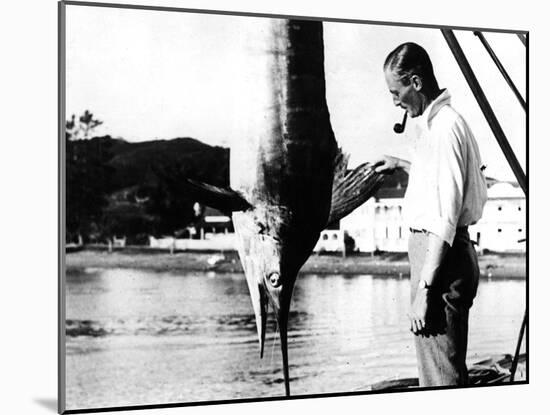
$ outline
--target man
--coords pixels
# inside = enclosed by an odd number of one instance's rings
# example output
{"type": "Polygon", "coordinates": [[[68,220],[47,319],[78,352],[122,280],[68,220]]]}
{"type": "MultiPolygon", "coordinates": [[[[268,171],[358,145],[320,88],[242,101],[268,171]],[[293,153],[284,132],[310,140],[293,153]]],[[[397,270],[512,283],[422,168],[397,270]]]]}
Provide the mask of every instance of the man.
{"type": "Polygon", "coordinates": [[[391,173],[399,168],[409,172],[409,182],[404,203],[405,218],[411,230],[408,247],[411,270],[411,292],[410,329],[414,334],[420,386],[466,385],[468,381],[466,358],[468,326],[468,314],[477,290],[479,271],[476,254],[470,241],[467,227],[480,219],[486,199],[486,183],[482,172],[478,146],[465,120],[451,107],[449,91],[439,88],[428,53],[416,43],[406,43],[399,46],[388,55],[384,64],[385,78],[395,105],[406,110],[407,115],[418,120],[419,137],[414,144],[412,162],[388,156],[374,163],[378,172],[391,173]]]}

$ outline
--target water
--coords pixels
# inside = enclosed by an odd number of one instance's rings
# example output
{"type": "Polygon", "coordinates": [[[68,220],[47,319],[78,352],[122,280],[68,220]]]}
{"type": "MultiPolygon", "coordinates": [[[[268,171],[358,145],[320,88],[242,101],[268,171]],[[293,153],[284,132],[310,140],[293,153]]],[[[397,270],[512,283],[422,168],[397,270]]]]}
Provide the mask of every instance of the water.
{"type": "MultiPolygon", "coordinates": [[[[275,321],[269,320],[264,358],[260,359],[255,321],[243,274],[160,272],[124,269],[72,269],[67,274],[67,346],[66,369],[67,409],[282,396],[284,392],[281,357],[275,321]]],[[[301,275],[295,287],[289,323],[289,355],[292,395],[357,391],[374,382],[401,377],[416,377],[415,356],[406,316],[409,296],[408,279],[370,276],[322,275],[301,275]]],[[[513,353],[525,306],[525,282],[514,280],[481,281],[475,304],[471,312],[469,364],[499,353],[513,353]]]]}

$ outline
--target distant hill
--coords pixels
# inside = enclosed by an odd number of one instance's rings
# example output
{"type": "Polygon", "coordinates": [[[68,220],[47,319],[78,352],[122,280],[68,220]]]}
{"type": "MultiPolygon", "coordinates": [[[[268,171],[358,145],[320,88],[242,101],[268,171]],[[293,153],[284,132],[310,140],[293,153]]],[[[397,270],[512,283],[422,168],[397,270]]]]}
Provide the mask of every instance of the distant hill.
{"type": "Polygon", "coordinates": [[[186,226],[195,219],[193,208],[194,201],[185,191],[183,184],[186,177],[220,186],[227,186],[229,178],[229,149],[205,144],[193,138],[180,138],[133,143],[105,136],[84,140],[73,140],[68,143],[68,177],[75,177],[67,183],[67,190],[74,200],[72,211],[66,213],[73,219],[71,229],[86,233],[79,224],[83,220],[88,205],[98,206],[102,213],[101,217],[88,214],[87,234],[93,239],[100,239],[110,235],[125,235],[140,241],[148,234],[170,234],[186,226]],[[94,195],[102,195],[104,202],[93,199],[94,195]]]}
{"type": "Polygon", "coordinates": [[[118,139],[112,141],[110,148],[112,156],[108,163],[115,171],[112,181],[113,191],[137,185],[152,186],[158,184],[158,174],[171,174],[169,172],[186,173],[189,177],[219,185],[227,185],[229,170],[229,150],[225,148],[210,146],[192,138],[176,138],[169,140],[158,140],[133,143],[118,139]]]}

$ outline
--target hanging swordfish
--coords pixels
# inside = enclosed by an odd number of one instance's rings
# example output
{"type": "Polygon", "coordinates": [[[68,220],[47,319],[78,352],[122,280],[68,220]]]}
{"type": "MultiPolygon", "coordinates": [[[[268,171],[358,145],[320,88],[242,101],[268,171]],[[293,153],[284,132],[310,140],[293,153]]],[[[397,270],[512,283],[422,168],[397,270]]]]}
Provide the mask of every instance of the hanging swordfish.
{"type": "MultiPolygon", "coordinates": [[[[338,148],[330,122],[325,92],[323,29],[321,22],[312,21],[272,19],[263,40],[266,69],[264,83],[267,87],[259,104],[260,119],[244,121],[261,126],[242,143],[240,152],[231,148],[230,188],[221,188],[189,180],[188,189],[200,202],[225,211],[231,211],[238,244],[239,255],[246,277],[255,315],[260,347],[260,357],[263,356],[268,306],[272,306],[279,328],[286,396],[290,395],[287,342],[287,327],[292,292],[299,270],[310,255],[323,229],[329,224],[339,220],[367,200],[378,189],[382,179],[367,162],[352,171],[347,171],[347,159],[338,148]]],[[[252,88],[261,88],[262,81],[248,86],[252,88]]]]}

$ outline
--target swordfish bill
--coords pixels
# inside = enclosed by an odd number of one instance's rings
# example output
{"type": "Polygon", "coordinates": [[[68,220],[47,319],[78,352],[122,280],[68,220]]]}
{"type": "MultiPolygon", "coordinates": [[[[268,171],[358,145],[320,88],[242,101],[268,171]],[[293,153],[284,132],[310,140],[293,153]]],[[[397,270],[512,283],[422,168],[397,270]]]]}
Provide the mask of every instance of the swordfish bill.
{"type": "Polygon", "coordinates": [[[381,184],[381,177],[366,163],[351,172],[347,172],[347,159],[338,148],[330,122],[325,91],[323,30],[322,22],[312,21],[271,19],[258,44],[264,61],[263,80],[250,88],[264,89],[257,119],[247,121],[256,126],[254,132],[240,142],[240,150],[231,149],[230,181],[232,189],[221,189],[193,182],[189,188],[198,200],[208,200],[211,206],[226,211],[233,211],[232,218],[238,243],[238,248],[253,306],[260,345],[260,356],[263,356],[268,306],[272,307],[279,329],[285,390],[286,396],[290,395],[287,333],[291,298],[298,272],[313,250],[322,230],[330,223],[341,219],[371,196],[381,184]]]}

